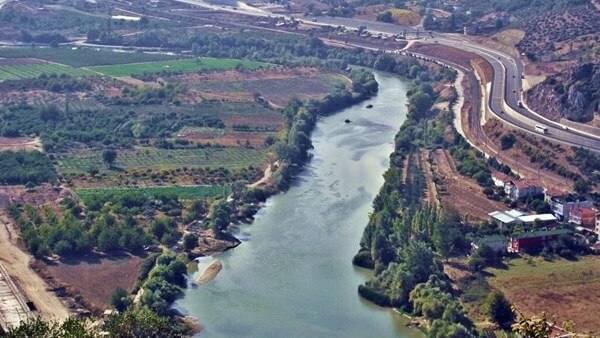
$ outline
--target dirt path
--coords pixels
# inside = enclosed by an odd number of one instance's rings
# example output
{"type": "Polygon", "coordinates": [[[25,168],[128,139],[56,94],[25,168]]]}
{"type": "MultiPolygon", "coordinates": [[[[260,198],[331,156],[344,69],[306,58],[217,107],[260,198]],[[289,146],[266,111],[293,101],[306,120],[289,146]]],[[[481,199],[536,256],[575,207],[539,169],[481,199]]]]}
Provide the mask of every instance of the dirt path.
{"type": "Polygon", "coordinates": [[[421,160],[420,161],[422,168],[424,172],[427,183],[426,196],[426,201],[431,205],[439,205],[439,201],[437,189],[435,184],[433,180],[433,171],[431,166],[428,160],[429,156],[429,150],[422,149],[420,153],[421,160]]]}
{"type": "Polygon", "coordinates": [[[28,300],[33,301],[34,304],[42,318],[64,320],[70,315],[69,311],[63,303],[50,291],[48,291],[48,286],[41,277],[28,267],[32,257],[18,248],[15,244],[18,235],[12,228],[5,215],[0,214],[0,254],[0,260],[7,272],[13,279],[18,286],[25,294],[28,300]]]}
{"type": "Polygon", "coordinates": [[[269,164],[267,168],[265,169],[264,176],[259,180],[249,185],[250,188],[254,188],[262,185],[266,185],[271,181],[273,173],[272,170],[272,164],[269,164]]]}

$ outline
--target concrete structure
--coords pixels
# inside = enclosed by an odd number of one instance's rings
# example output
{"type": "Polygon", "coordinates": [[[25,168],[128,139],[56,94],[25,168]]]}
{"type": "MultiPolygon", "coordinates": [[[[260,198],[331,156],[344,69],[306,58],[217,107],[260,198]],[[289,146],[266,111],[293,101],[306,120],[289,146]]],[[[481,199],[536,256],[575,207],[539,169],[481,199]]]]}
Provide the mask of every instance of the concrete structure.
{"type": "Polygon", "coordinates": [[[21,292],[14,283],[2,265],[0,263],[0,326],[4,332],[19,326],[22,322],[26,322],[33,317],[25,299],[21,292]]]}
{"type": "Polygon", "coordinates": [[[507,237],[499,235],[494,236],[486,236],[475,240],[471,243],[472,249],[476,250],[483,246],[489,246],[493,250],[497,252],[506,252],[508,248],[509,239],[507,237]]]}
{"type": "Polygon", "coordinates": [[[589,201],[584,197],[576,194],[570,194],[562,196],[551,198],[549,203],[553,214],[561,221],[568,221],[570,218],[571,210],[575,208],[593,208],[593,203],[589,201]]]}
{"type": "Polygon", "coordinates": [[[570,215],[568,221],[571,223],[590,229],[594,229],[596,224],[596,211],[592,208],[586,208],[576,207],[571,210],[570,215]]]}
{"type": "Polygon", "coordinates": [[[541,181],[535,180],[524,179],[522,180],[515,180],[506,182],[505,187],[505,192],[510,199],[514,200],[521,199],[529,197],[541,196],[544,192],[544,188],[541,181]]]}
{"type": "Polygon", "coordinates": [[[491,176],[495,186],[499,187],[504,188],[506,183],[507,182],[515,178],[511,177],[513,176],[499,172],[494,171],[491,176]]]}
{"type": "Polygon", "coordinates": [[[552,214],[536,214],[532,215],[524,215],[517,218],[520,224],[527,226],[531,226],[537,222],[543,225],[548,225],[557,221],[556,217],[552,214]]]}
{"type": "Polygon", "coordinates": [[[526,214],[514,209],[509,211],[495,211],[488,214],[490,217],[490,222],[495,224],[502,229],[507,229],[519,223],[517,218],[526,214]]]}
{"type": "Polygon", "coordinates": [[[541,225],[551,225],[557,221],[556,217],[552,214],[536,214],[530,215],[514,209],[509,211],[495,211],[488,214],[490,217],[490,222],[495,224],[501,228],[499,229],[510,229],[517,224],[525,226],[531,226],[537,223],[541,225]]]}
{"type": "Polygon", "coordinates": [[[540,250],[547,243],[551,241],[555,240],[560,236],[564,235],[568,235],[572,233],[572,231],[565,229],[553,229],[551,230],[542,230],[522,233],[522,234],[511,237],[508,250],[515,253],[521,252],[523,250],[540,250]]]}

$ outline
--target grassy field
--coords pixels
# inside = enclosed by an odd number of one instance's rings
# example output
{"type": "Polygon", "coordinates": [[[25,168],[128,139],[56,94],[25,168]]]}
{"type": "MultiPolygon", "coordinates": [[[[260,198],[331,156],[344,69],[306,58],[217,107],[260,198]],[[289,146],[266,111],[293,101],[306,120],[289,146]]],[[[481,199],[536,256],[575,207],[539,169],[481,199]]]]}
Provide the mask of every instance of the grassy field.
{"type": "Polygon", "coordinates": [[[600,324],[597,319],[600,312],[600,256],[588,256],[575,261],[560,259],[553,261],[546,261],[537,257],[521,258],[510,260],[508,269],[487,269],[486,271],[493,275],[489,280],[490,284],[496,289],[502,290],[511,302],[518,310],[528,314],[538,314],[544,311],[551,316],[556,314],[558,323],[562,323],[568,320],[574,321],[576,332],[600,335],[600,324]]]}
{"type": "Polygon", "coordinates": [[[56,48],[0,48],[0,57],[7,58],[22,58],[29,57],[65,64],[74,67],[80,67],[145,62],[150,62],[180,59],[181,57],[177,55],[157,54],[130,52],[117,52],[109,50],[84,49],[56,48]]]}
{"type": "MultiPolygon", "coordinates": [[[[172,149],[139,148],[130,150],[120,150],[115,164],[115,168],[126,169],[170,169],[186,167],[199,167],[237,169],[246,168],[250,166],[258,166],[266,161],[267,149],[251,149],[242,147],[238,148],[214,148],[192,149],[172,149]]],[[[102,163],[102,157],[100,152],[85,150],[57,155],[58,168],[62,173],[71,174],[88,173],[90,168],[97,168],[104,173],[115,173],[102,163]]]]}
{"type": "Polygon", "coordinates": [[[336,86],[342,86],[346,85],[345,79],[338,75],[328,74],[311,77],[304,77],[291,75],[285,77],[278,74],[265,73],[254,76],[254,74],[249,75],[244,79],[235,78],[225,79],[218,79],[218,73],[209,75],[210,79],[191,85],[196,88],[205,92],[223,95],[223,93],[245,93],[251,98],[254,93],[259,93],[270,102],[280,106],[284,106],[294,97],[304,100],[320,98],[332,90],[336,86]],[[261,78],[256,78],[260,75],[264,76],[261,78]]]}
{"type": "Polygon", "coordinates": [[[227,186],[218,186],[196,185],[194,186],[163,186],[143,187],[105,188],[83,189],[75,189],[76,194],[86,203],[91,197],[98,197],[103,200],[108,199],[112,196],[121,196],[133,197],[142,195],[153,196],[157,198],[161,196],[175,196],[181,199],[189,199],[212,198],[218,196],[227,195],[231,193],[231,187],[227,186]]]}
{"type": "Polygon", "coordinates": [[[141,75],[145,73],[158,73],[163,71],[170,72],[195,72],[203,70],[225,70],[232,69],[241,64],[244,68],[251,69],[256,69],[262,67],[268,67],[269,65],[265,63],[245,60],[206,58],[199,58],[168,61],[150,62],[104,66],[90,67],[90,69],[108,76],[121,77],[133,75],[141,75]]]}
{"type": "Polygon", "coordinates": [[[34,78],[39,76],[44,73],[47,74],[65,74],[77,77],[77,76],[90,75],[92,73],[84,69],[74,68],[61,65],[45,63],[41,63],[37,64],[11,65],[0,65],[0,79],[11,79],[34,78]]]}

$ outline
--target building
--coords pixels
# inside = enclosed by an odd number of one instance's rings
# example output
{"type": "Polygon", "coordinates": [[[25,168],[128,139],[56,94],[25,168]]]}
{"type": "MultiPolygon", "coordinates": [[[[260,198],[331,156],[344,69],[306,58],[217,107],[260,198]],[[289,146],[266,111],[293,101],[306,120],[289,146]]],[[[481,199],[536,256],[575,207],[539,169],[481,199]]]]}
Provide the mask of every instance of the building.
{"type": "Polygon", "coordinates": [[[479,249],[480,247],[487,246],[496,252],[506,252],[508,248],[509,239],[507,237],[499,235],[494,236],[487,236],[480,238],[474,240],[471,244],[472,248],[475,250],[479,249]]]}
{"type": "Polygon", "coordinates": [[[571,210],[575,208],[593,208],[593,203],[582,196],[575,194],[569,194],[563,196],[555,197],[551,198],[549,203],[552,212],[559,220],[564,221],[568,221],[570,218],[571,210]]]}
{"type": "Polygon", "coordinates": [[[556,217],[552,214],[534,214],[532,215],[524,215],[517,218],[518,222],[523,225],[526,226],[531,226],[537,223],[538,224],[547,226],[552,224],[556,222],[557,221],[556,217]]]}
{"type": "Polygon", "coordinates": [[[567,194],[565,191],[555,188],[547,188],[549,189],[544,189],[544,201],[550,204],[550,200],[553,198],[557,198],[563,196],[567,194]]]}
{"type": "Polygon", "coordinates": [[[493,171],[491,176],[495,186],[498,187],[504,188],[506,183],[514,178],[508,174],[505,174],[501,172],[493,171]]]}
{"type": "Polygon", "coordinates": [[[529,197],[542,196],[544,193],[544,188],[542,182],[538,180],[523,179],[523,180],[510,181],[506,182],[505,187],[505,192],[509,198],[513,200],[522,199],[529,197]]]}
{"type": "Polygon", "coordinates": [[[553,229],[551,230],[542,230],[526,232],[512,237],[510,239],[508,251],[511,252],[517,253],[523,250],[540,250],[547,243],[554,240],[563,235],[568,235],[572,233],[572,231],[565,229],[553,229]]]}
{"type": "Polygon", "coordinates": [[[570,222],[589,229],[594,229],[596,221],[596,211],[592,208],[588,208],[576,207],[571,209],[568,221],[570,222]]]}
{"type": "Polygon", "coordinates": [[[548,226],[553,225],[558,219],[552,214],[536,214],[530,215],[514,209],[509,211],[495,211],[488,214],[490,217],[490,223],[496,224],[501,229],[509,229],[518,224],[526,227],[530,227],[534,224],[548,226]]]}
{"type": "Polygon", "coordinates": [[[518,217],[525,215],[526,214],[515,209],[508,211],[495,211],[488,214],[490,217],[490,223],[495,224],[502,229],[508,229],[517,224],[519,224],[518,217]]]}

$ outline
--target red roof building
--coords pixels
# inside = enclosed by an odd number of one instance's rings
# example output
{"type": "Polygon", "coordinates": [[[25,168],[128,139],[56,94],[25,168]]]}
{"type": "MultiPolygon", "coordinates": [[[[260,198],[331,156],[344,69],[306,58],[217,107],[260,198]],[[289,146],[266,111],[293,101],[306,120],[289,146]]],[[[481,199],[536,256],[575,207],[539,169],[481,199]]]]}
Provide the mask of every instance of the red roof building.
{"type": "Polygon", "coordinates": [[[594,209],[590,208],[577,207],[572,209],[571,210],[569,220],[569,222],[582,226],[589,229],[594,229],[596,220],[596,213],[594,209]]]}

